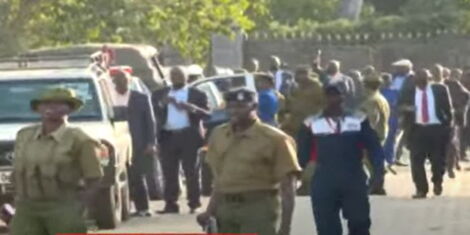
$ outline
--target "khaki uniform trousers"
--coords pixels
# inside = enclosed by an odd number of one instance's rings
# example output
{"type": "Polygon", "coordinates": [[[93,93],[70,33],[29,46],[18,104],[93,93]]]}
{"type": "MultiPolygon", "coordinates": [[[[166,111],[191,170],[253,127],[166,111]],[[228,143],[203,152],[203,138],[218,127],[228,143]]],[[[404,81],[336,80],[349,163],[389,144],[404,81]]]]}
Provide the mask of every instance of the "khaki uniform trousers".
{"type": "Polygon", "coordinates": [[[11,235],[54,235],[62,233],[86,233],[87,231],[84,219],[82,215],[82,207],[78,201],[37,201],[27,200],[16,203],[16,212],[11,224],[11,235]]]}
{"type": "Polygon", "coordinates": [[[226,194],[222,195],[217,207],[216,215],[219,233],[254,233],[260,235],[276,235],[278,229],[281,210],[279,194],[275,191],[260,191],[258,192],[251,192],[235,194],[226,194]]]}

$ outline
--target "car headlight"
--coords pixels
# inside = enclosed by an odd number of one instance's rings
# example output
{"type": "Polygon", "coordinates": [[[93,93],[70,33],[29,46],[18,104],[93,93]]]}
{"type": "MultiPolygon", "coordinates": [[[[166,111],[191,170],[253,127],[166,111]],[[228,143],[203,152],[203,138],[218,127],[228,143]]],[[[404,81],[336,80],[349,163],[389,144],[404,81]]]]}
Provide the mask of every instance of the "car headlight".
{"type": "Polygon", "coordinates": [[[12,151],[7,151],[0,154],[0,166],[11,165],[12,165],[14,158],[14,152],[12,151]]]}

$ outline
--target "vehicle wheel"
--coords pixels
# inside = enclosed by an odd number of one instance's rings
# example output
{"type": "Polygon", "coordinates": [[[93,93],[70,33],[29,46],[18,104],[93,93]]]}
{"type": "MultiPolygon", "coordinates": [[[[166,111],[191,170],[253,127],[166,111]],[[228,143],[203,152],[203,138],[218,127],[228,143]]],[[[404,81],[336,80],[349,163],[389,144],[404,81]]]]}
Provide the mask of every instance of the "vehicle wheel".
{"type": "Polygon", "coordinates": [[[97,224],[100,229],[112,229],[116,228],[121,221],[122,215],[122,204],[121,191],[114,185],[107,188],[101,189],[98,194],[97,198],[96,219],[97,224]]]}
{"type": "Polygon", "coordinates": [[[130,218],[131,212],[131,205],[129,184],[127,183],[126,183],[121,190],[122,206],[122,212],[121,217],[122,215],[122,221],[126,221],[130,218]]]}

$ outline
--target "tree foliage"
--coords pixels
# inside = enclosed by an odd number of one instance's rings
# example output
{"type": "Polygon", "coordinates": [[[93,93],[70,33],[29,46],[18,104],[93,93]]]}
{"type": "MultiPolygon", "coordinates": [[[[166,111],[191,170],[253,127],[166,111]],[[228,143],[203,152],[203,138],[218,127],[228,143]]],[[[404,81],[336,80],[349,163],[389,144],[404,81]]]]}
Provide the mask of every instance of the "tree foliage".
{"type": "Polygon", "coordinates": [[[269,8],[272,16],[274,20],[284,23],[296,23],[300,19],[307,20],[311,20],[315,21],[322,22],[330,21],[335,19],[337,15],[339,5],[341,1],[339,0],[293,0],[289,1],[283,0],[271,0],[269,4],[269,8]]]}
{"type": "Polygon", "coordinates": [[[3,32],[8,32],[9,38],[21,38],[26,47],[52,46],[68,44],[92,42],[122,42],[147,43],[160,45],[169,44],[173,46],[186,56],[198,60],[202,60],[209,46],[211,35],[215,33],[232,34],[234,26],[248,31],[256,25],[250,15],[260,16],[266,14],[264,0],[253,1],[247,0],[107,0],[0,0],[0,2],[6,4],[0,10],[4,9],[7,20],[4,26],[0,26],[3,32]]]}

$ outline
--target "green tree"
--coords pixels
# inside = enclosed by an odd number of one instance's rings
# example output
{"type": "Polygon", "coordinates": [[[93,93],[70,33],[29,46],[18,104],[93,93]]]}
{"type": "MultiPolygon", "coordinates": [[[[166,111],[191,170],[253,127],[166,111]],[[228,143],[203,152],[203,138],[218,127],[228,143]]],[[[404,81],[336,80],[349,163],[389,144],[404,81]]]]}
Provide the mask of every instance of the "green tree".
{"type": "Polygon", "coordinates": [[[148,43],[157,45],[171,44],[187,57],[202,61],[210,43],[210,36],[214,33],[221,33],[229,35],[233,32],[232,27],[238,27],[244,30],[250,30],[256,25],[249,15],[266,15],[265,7],[262,3],[266,0],[253,1],[248,0],[108,0],[11,0],[7,8],[7,22],[5,28],[10,37],[23,39],[27,47],[51,46],[68,44],[92,42],[118,42],[148,43]]]}
{"type": "Polygon", "coordinates": [[[410,0],[400,8],[405,16],[426,15],[438,14],[443,13],[453,13],[458,11],[457,5],[459,0],[410,0]]]}
{"type": "Polygon", "coordinates": [[[271,0],[269,4],[269,8],[272,16],[274,20],[284,23],[295,23],[301,19],[304,20],[311,20],[320,22],[324,22],[336,19],[340,0],[292,0],[288,1],[284,0],[271,0]]]}
{"type": "Polygon", "coordinates": [[[396,15],[400,13],[400,10],[403,6],[406,3],[411,0],[365,0],[366,3],[370,3],[375,9],[379,14],[386,15],[396,15]]]}

